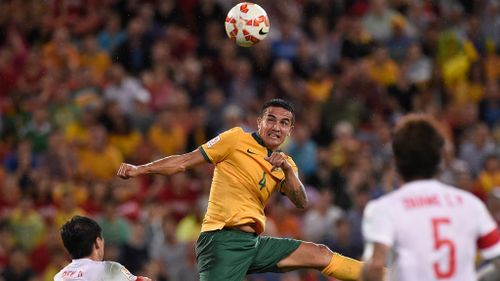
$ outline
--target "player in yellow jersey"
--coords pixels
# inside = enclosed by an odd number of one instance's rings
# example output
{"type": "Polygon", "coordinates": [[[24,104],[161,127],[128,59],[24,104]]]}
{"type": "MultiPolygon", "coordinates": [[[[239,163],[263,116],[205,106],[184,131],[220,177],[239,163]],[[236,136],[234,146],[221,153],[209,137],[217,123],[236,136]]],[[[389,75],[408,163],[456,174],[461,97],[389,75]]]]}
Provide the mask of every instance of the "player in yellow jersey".
{"type": "Polygon", "coordinates": [[[274,99],[264,103],[258,121],[258,132],[246,133],[240,128],[234,128],[224,132],[192,152],[180,155],[172,155],[144,165],[138,166],[122,163],[117,175],[125,179],[144,174],[158,173],[168,175],[180,172],[207,161],[215,165],[215,169],[211,187],[208,209],[202,224],[202,231],[196,245],[197,262],[201,281],[241,281],[248,273],[269,272],[282,272],[302,268],[309,268],[321,270],[323,274],[342,280],[358,280],[361,272],[362,263],[333,252],[323,245],[291,239],[268,237],[259,235],[264,231],[265,219],[264,208],[272,192],[278,190],[285,195],[299,208],[305,208],[308,200],[303,185],[298,177],[298,170],[292,159],[279,150],[280,146],[291,133],[295,119],[295,110],[289,102],[279,99],[274,99]]]}

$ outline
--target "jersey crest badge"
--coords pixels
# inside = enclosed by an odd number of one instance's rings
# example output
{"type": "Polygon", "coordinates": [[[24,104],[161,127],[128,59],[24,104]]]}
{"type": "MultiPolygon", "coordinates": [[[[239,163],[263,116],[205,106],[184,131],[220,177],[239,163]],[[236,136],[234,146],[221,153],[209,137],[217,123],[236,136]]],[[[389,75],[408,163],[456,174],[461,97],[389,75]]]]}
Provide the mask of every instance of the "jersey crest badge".
{"type": "Polygon", "coordinates": [[[131,272],[126,269],[126,268],[122,266],[121,268],[120,266],[120,271],[125,275],[128,280],[134,281],[136,278],[133,274],[129,273],[131,272]]]}
{"type": "Polygon", "coordinates": [[[220,136],[217,136],[215,137],[206,143],[207,148],[209,148],[213,146],[215,144],[220,141],[220,136]]]}

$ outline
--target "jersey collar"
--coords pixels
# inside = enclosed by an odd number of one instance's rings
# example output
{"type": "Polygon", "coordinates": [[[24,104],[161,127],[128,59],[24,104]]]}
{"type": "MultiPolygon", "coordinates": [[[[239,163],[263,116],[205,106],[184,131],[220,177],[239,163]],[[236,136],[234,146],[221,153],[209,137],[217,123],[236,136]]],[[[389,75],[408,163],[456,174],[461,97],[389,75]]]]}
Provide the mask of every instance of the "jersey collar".
{"type": "Polygon", "coordinates": [[[257,142],[259,144],[265,148],[266,148],[267,152],[267,156],[269,157],[272,153],[273,151],[267,147],[262,139],[257,132],[253,132],[252,135],[252,136],[257,142]]]}

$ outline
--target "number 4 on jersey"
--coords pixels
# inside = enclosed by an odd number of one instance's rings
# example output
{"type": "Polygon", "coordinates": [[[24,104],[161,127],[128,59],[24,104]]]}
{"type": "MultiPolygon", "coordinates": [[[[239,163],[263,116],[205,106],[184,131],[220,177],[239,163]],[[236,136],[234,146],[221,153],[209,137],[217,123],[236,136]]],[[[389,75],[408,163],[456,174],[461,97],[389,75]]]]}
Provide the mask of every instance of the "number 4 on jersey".
{"type": "Polygon", "coordinates": [[[263,175],[260,181],[259,182],[259,186],[260,186],[259,190],[261,190],[265,187],[266,183],[266,173],[264,170],[263,175]]]}

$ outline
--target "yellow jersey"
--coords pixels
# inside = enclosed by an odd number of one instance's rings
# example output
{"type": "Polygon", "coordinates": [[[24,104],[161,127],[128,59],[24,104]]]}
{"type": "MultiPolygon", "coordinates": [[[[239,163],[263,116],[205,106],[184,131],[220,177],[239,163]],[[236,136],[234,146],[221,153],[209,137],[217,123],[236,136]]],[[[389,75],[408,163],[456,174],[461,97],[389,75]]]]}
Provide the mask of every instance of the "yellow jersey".
{"type": "MultiPolygon", "coordinates": [[[[284,183],[285,175],[281,169],[272,170],[272,165],[263,158],[271,155],[272,151],[266,147],[257,133],[246,133],[239,126],[222,133],[201,146],[200,150],[207,161],[215,165],[215,169],[212,181],[207,211],[202,224],[201,232],[248,224],[253,225],[255,231],[259,234],[264,231],[266,218],[264,212],[265,206],[272,192],[284,183]]],[[[298,168],[290,156],[286,157],[296,174],[298,168]]]]}

